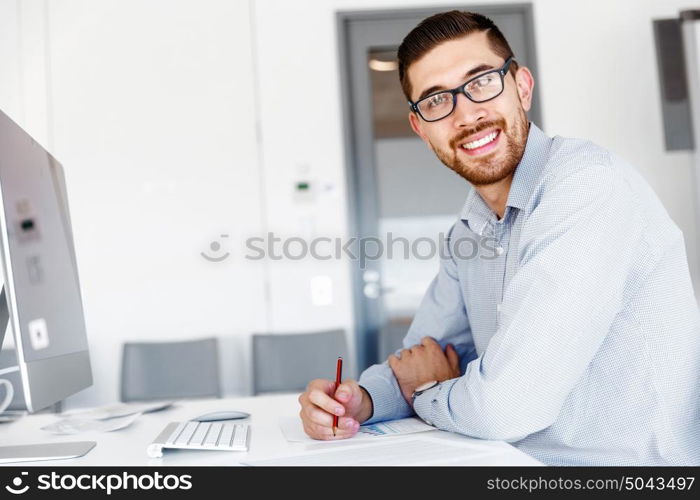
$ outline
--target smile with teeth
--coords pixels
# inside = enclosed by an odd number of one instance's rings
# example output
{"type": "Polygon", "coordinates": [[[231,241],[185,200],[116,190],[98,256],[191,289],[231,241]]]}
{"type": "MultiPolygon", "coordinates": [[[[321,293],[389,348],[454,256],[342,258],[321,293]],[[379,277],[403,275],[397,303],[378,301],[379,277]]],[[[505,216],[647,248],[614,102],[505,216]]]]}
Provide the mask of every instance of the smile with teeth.
{"type": "Polygon", "coordinates": [[[472,150],[483,146],[493,141],[498,135],[498,131],[495,131],[477,140],[467,143],[461,145],[461,147],[468,150],[472,150]]]}

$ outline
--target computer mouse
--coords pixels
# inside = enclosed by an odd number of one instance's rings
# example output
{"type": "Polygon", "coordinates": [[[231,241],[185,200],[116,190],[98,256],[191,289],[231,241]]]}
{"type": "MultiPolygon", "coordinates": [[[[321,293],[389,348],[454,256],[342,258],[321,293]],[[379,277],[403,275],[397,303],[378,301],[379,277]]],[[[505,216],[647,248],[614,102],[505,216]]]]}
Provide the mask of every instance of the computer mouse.
{"type": "Polygon", "coordinates": [[[224,410],[222,411],[217,411],[206,413],[197,417],[190,419],[193,421],[206,422],[213,421],[226,420],[241,419],[249,417],[251,415],[248,413],[243,411],[233,410],[228,411],[224,410]]]}

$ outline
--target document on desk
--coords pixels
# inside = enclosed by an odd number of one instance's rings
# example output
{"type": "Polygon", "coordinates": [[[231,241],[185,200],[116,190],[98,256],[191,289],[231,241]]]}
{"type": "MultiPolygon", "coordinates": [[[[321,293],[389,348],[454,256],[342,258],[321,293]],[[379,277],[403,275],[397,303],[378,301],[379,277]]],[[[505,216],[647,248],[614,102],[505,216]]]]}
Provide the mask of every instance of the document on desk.
{"type": "MultiPolygon", "coordinates": [[[[409,418],[400,419],[361,426],[357,434],[348,440],[373,439],[380,436],[395,436],[435,430],[436,429],[417,418],[411,417],[409,418]]],[[[300,417],[284,417],[280,418],[280,427],[286,439],[291,442],[333,443],[338,441],[325,441],[315,440],[311,438],[304,432],[302,423],[300,417]]]]}
{"type": "Polygon", "coordinates": [[[79,409],[62,413],[62,416],[73,418],[100,420],[104,420],[138,414],[148,413],[163,410],[171,407],[175,402],[171,400],[166,401],[148,402],[118,403],[104,406],[87,410],[79,409]]]}
{"type": "Polygon", "coordinates": [[[59,435],[70,435],[91,432],[110,432],[122,429],[129,426],[141,416],[141,413],[134,414],[100,420],[76,418],[65,418],[51,424],[45,425],[40,429],[59,435]]]}
{"type": "Polygon", "coordinates": [[[456,442],[424,436],[407,436],[407,437],[388,440],[380,440],[364,441],[352,446],[348,446],[341,449],[325,450],[271,459],[255,460],[241,463],[244,465],[257,466],[402,466],[425,465],[471,465],[495,463],[494,457],[504,453],[503,448],[464,441],[456,442]]]}
{"type": "Polygon", "coordinates": [[[157,402],[137,403],[120,403],[87,410],[80,409],[62,413],[63,419],[43,427],[41,429],[58,435],[77,434],[88,432],[110,432],[122,429],[129,426],[134,422],[144,413],[159,411],[171,407],[174,401],[161,401],[157,402]]]}

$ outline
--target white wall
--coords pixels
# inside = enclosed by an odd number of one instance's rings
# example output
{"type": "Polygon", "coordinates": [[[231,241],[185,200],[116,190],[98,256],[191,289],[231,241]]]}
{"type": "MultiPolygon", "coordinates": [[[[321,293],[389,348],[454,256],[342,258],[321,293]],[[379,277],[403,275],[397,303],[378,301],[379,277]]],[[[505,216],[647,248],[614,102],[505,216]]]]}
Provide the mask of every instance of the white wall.
{"type": "Polygon", "coordinates": [[[262,226],[254,101],[248,97],[254,93],[249,4],[245,2],[148,0],[76,0],[15,2],[2,0],[3,12],[17,11],[17,17],[2,17],[2,25],[18,31],[20,40],[29,39],[37,47],[19,46],[20,62],[9,59],[24,80],[17,97],[15,78],[4,80],[1,105],[53,152],[65,166],[95,381],[94,386],[71,399],[70,404],[94,404],[117,399],[120,350],[123,341],[185,339],[214,335],[221,340],[224,390],[229,393],[249,392],[249,333],[267,329],[263,266],[246,262],[237,254],[219,264],[208,262],[199,255],[224,233],[232,243],[262,226]],[[42,59],[45,72],[30,86],[24,60],[42,59]],[[42,97],[46,134],[31,121],[37,98],[42,97]]]}
{"type": "MultiPolygon", "coordinates": [[[[54,152],[66,169],[96,382],[95,387],[72,399],[74,404],[89,404],[116,399],[119,347],[124,340],[186,338],[214,334],[225,341],[224,384],[228,393],[249,392],[248,334],[256,330],[288,331],[352,325],[350,265],[346,260],[248,262],[241,239],[273,230],[277,236],[348,236],[335,11],[446,5],[443,0],[257,0],[243,1],[209,0],[0,0],[0,105],[54,152]],[[198,257],[221,233],[231,234],[233,257],[217,266],[198,257]],[[312,277],[330,276],[334,292],[330,305],[314,306],[309,289],[312,277]],[[312,180],[315,200],[300,203],[292,187],[297,180],[312,180]],[[258,94],[261,105],[256,109],[250,96],[258,94]]],[[[535,0],[535,26],[544,124],[547,133],[589,138],[632,160],[649,181],[685,234],[695,284],[699,280],[697,219],[693,207],[691,154],[664,152],[652,25],[656,17],[674,17],[685,5],[677,0],[563,2],[554,0],[535,0]]]]}

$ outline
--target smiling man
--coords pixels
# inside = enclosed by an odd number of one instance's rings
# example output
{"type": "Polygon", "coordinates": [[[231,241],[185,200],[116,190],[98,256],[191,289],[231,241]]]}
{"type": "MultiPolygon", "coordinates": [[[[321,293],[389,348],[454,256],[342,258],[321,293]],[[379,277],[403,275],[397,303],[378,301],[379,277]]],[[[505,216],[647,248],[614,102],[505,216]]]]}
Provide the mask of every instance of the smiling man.
{"type": "Polygon", "coordinates": [[[548,136],[527,119],[535,79],[527,68],[518,65],[505,38],[489,19],[477,14],[453,11],[429,17],[408,34],[398,51],[401,84],[409,101],[411,126],[443,163],[472,185],[459,220],[453,225],[437,276],[431,284],[404,340],[405,349],[363,372],[359,382],[346,379],[334,393],[331,380],[314,380],[300,397],[302,422],[307,433],[316,439],[343,439],[356,434],[359,424],[417,415],[436,428],[485,439],[506,440],[545,463],[557,465],[700,465],[700,318],[689,275],[683,237],[646,181],[626,161],[587,141],[548,136]],[[476,259],[460,245],[475,239],[490,242],[476,259]],[[336,434],[332,429],[333,414],[341,416],[336,434]]]}

